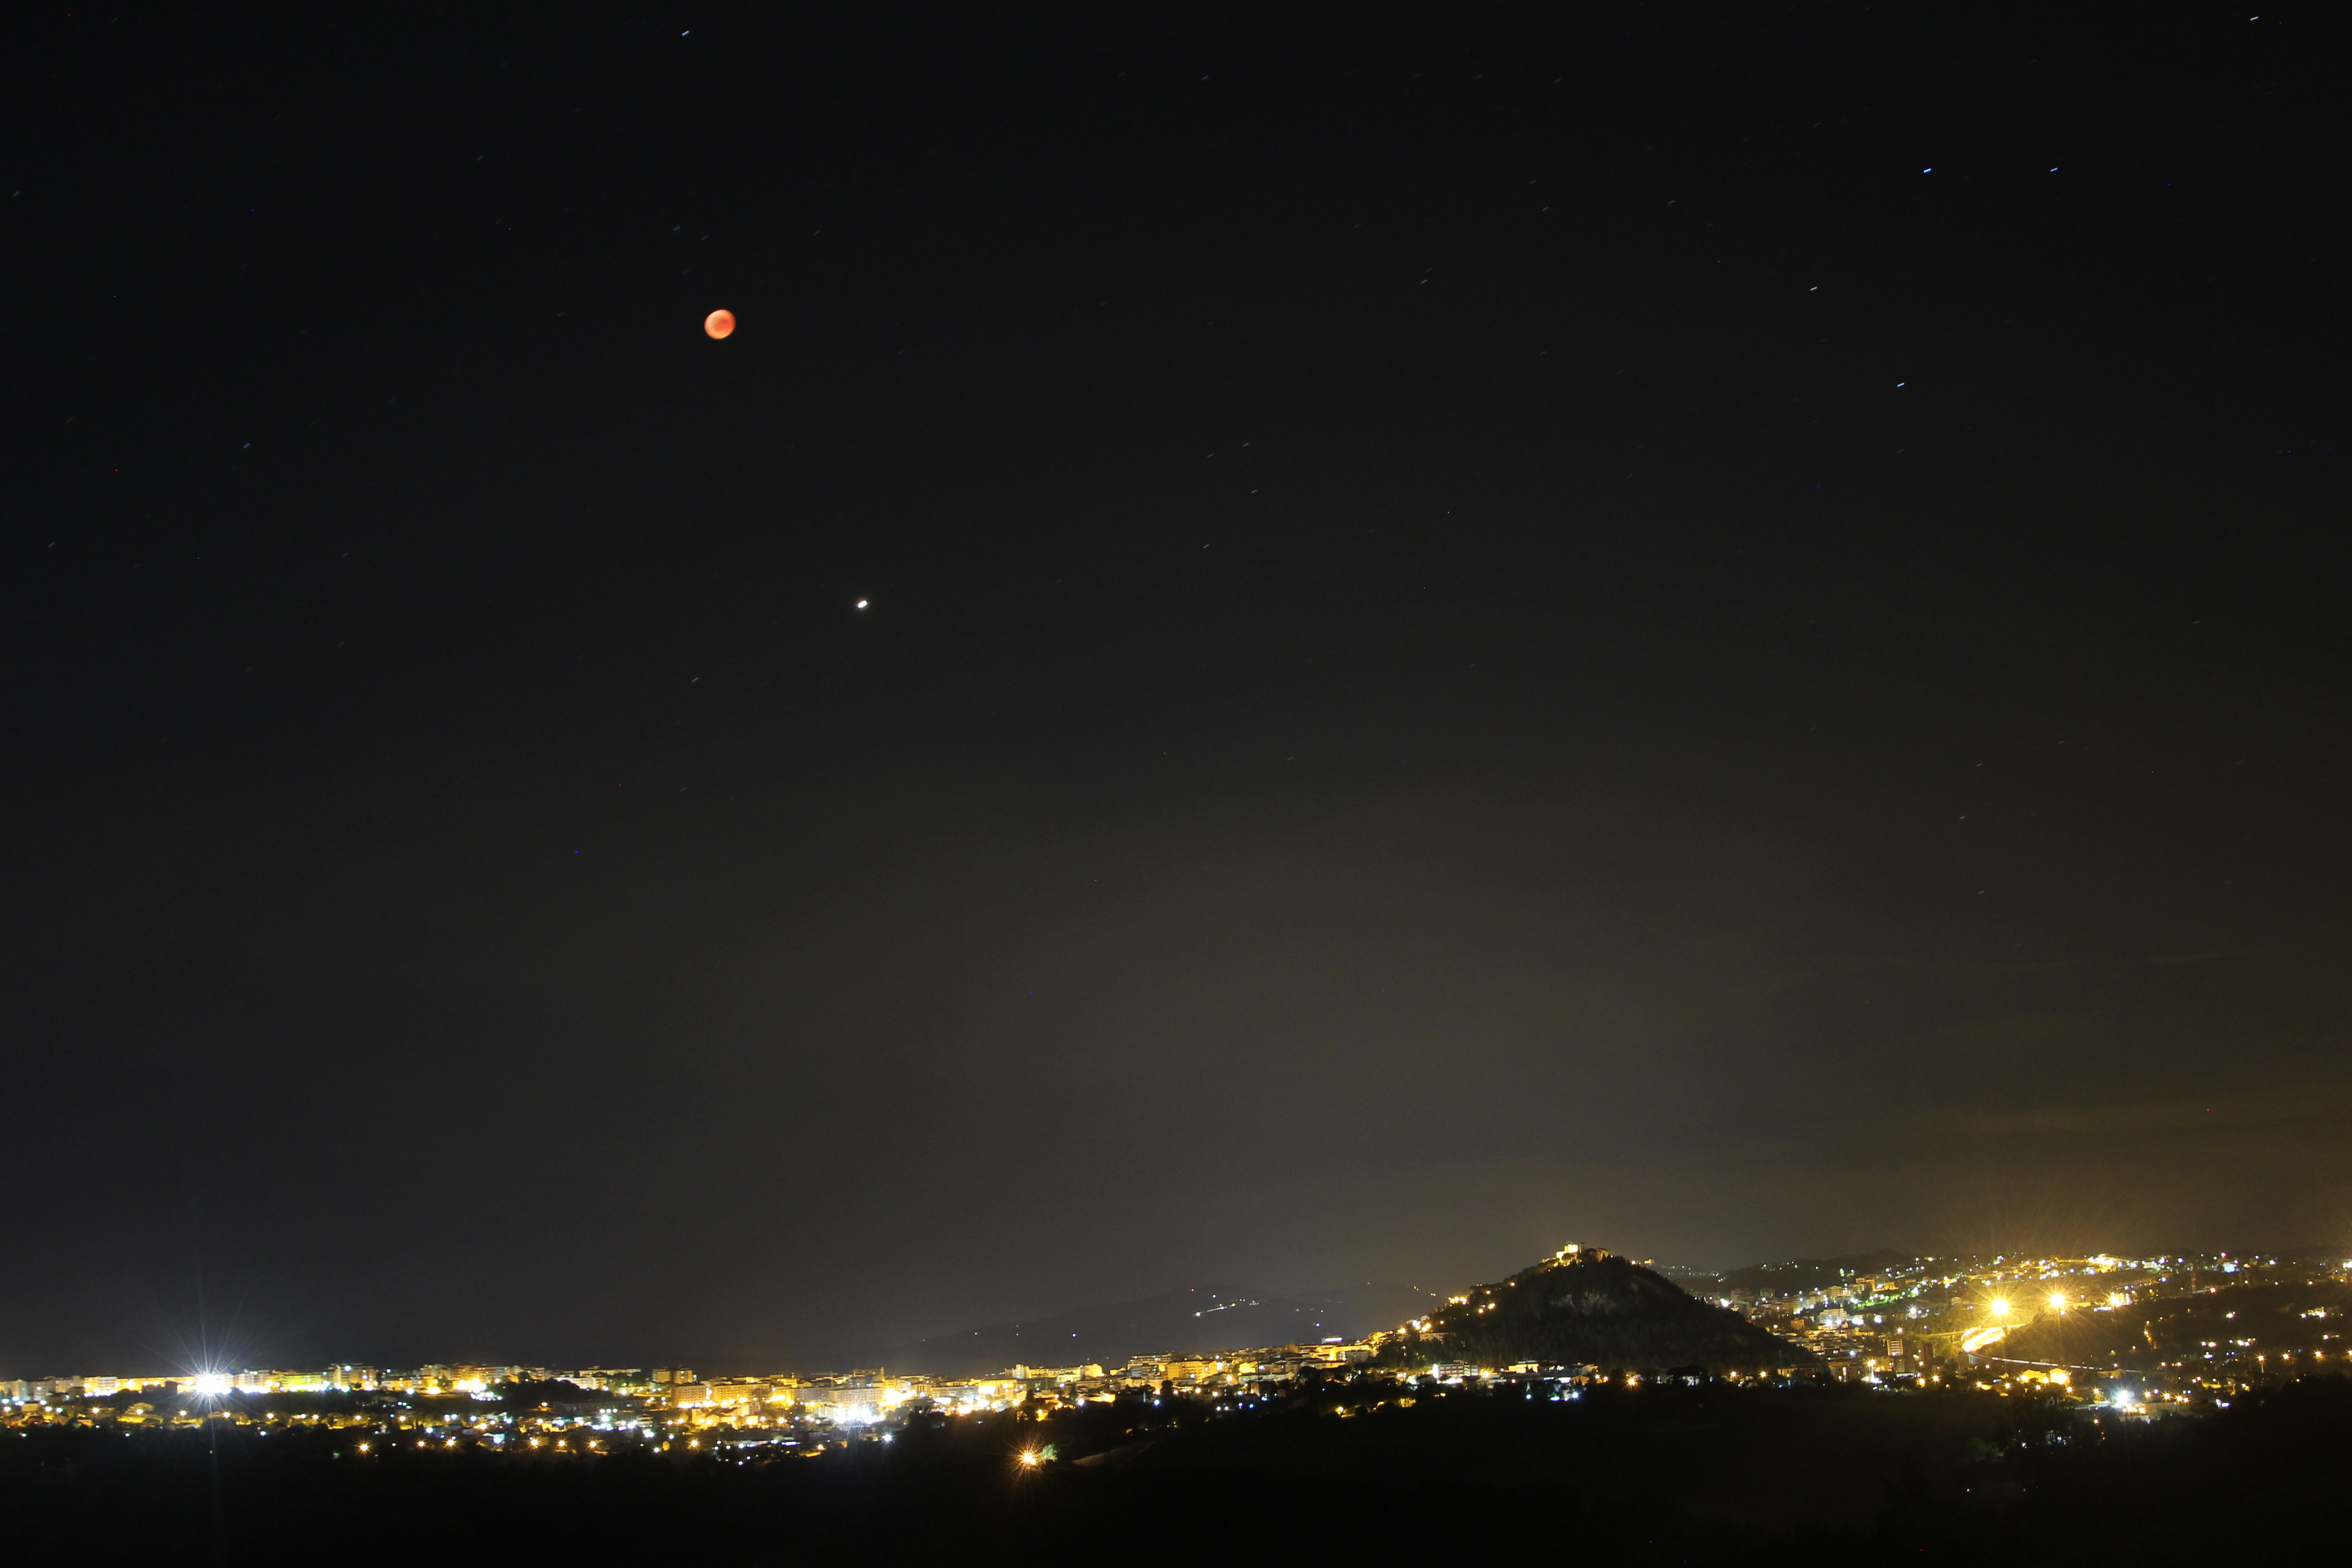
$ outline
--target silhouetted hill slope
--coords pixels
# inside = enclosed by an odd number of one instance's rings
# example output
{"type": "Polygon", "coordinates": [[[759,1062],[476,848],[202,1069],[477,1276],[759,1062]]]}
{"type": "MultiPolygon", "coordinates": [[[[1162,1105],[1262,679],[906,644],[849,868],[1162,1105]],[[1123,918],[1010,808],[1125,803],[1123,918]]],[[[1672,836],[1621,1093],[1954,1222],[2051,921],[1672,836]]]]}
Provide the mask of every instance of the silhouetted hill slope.
{"type": "Polygon", "coordinates": [[[1440,1360],[1503,1367],[1517,1363],[1591,1363],[1608,1367],[1666,1367],[1696,1364],[1745,1371],[1813,1364],[1816,1357],[1725,1309],[1699,1300],[1654,1272],[1601,1250],[1584,1249],[1557,1256],[1496,1284],[1478,1287],[1420,1320],[1427,1328],[1407,1331],[1384,1349],[1383,1360],[1401,1366],[1440,1360]]]}
{"type": "Polygon", "coordinates": [[[2137,1422],[1963,1388],[1896,1398],[1862,1388],[1601,1387],[1574,1401],[1531,1397],[1525,1384],[1412,1391],[1381,1380],[1326,1387],[1214,1417],[1200,1399],[1087,1404],[1038,1419],[1011,1412],[909,1424],[888,1443],[851,1441],[798,1458],[769,1447],[658,1450],[616,1435],[616,1454],[392,1443],[363,1458],[352,1434],[319,1425],[279,1430],[42,1426],[0,1440],[0,1515],[31,1563],[395,1565],[685,1560],[774,1562],[785,1539],[797,1561],[1203,1563],[1203,1541],[1234,1562],[1512,1563],[1832,1568],[1836,1563],[2115,1566],[2323,1563],[2343,1549],[2342,1477],[2352,1468],[2352,1384],[2335,1376],[2242,1395],[2213,1417],[2137,1422]],[[1013,1457],[1048,1445],[1057,1458],[1030,1471],[1013,1457]]]}
{"type": "Polygon", "coordinates": [[[971,1376],[1003,1371],[1016,1363],[1058,1367],[1090,1363],[1124,1365],[1130,1356],[1167,1352],[1187,1352],[1331,1340],[1356,1341],[1440,1303],[1444,1298],[1400,1283],[1370,1283],[1295,1295],[1267,1295],[1222,1289],[1173,1290],[1131,1301],[1077,1309],[1031,1321],[993,1324],[958,1333],[839,1353],[826,1363],[832,1366],[877,1365],[905,1372],[971,1376]]]}

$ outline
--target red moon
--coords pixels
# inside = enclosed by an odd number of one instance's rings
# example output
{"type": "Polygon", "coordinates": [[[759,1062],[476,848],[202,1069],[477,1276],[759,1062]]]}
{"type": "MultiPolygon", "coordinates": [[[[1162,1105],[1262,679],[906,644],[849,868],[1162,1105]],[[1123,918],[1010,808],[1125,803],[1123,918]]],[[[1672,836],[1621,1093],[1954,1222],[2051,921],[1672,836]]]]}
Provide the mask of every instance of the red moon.
{"type": "Polygon", "coordinates": [[[703,323],[706,333],[714,340],[724,339],[735,330],[736,320],[732,312],[725,308],[711,311],[703,323]]]}

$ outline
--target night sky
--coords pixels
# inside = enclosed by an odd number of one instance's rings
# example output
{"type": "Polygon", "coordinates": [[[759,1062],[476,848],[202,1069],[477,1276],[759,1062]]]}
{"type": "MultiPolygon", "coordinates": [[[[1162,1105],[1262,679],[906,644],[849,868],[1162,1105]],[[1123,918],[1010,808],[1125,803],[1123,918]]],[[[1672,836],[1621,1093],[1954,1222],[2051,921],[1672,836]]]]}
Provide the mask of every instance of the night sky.
{"type": "Polygon", "coordinates": [[[1867,1248],[2333,1247],[2352,1243],[2347,553],[2346,37],[2328,9],[1619,5],[1200,26],[1180,7],[1040,22],[875,8],[767,31],[687,10],[545,28],[400,7],[370,23],[222,24],[201,9],[17,17],[0,58],[0,256],[5,1161],[0,1375],[172,1368],[206,1342],[243,1365],[468,1359],[817,1370],[828,1352],[1157,1292],[1491,1279],[1569,1240],[1704,1266],[1867,1248]]]}

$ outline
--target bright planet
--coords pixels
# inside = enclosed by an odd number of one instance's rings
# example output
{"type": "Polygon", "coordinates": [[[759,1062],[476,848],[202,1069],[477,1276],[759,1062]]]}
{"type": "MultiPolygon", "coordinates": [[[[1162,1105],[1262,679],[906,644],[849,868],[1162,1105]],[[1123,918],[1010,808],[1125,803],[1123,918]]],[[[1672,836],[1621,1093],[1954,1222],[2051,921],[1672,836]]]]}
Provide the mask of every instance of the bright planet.
{"type": "Polygon", "coordinates": [[[730,310],[719,309],[712,311],[706,317],[703,326],[707,335],[715,340],[725,339],[735,330],[736,320],[730,310]]]}

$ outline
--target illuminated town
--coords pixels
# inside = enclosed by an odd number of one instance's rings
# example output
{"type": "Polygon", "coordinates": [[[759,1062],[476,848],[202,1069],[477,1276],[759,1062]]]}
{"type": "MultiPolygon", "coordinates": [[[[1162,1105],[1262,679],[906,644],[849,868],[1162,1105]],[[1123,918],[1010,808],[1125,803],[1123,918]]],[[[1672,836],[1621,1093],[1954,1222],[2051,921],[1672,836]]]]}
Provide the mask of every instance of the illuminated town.
{"type": "MultiPolygon", "coordinates": [[[[555,1367],[462,1363],[51,1376],[0,1382],[6,1425],[203,1428],[215,1422],[262,1434],[320,1428],[346,1435],[353,1457],[404,1448],[482,1450],[583,1458],[633,1449],[762,1461],[817,1456],[891,1439],[910,1422],[989,1415],[1044,1424],[1092,1405],[1181,1405],[1213,1415],[1313,1393],[1340,1413],[1461,1388],[1575,1400],[1597,1384],[1632,1391],[1660,1384],[1766,1388],[1844,1384],[1897,1399],[1964,1389],[2074,1407],[2084,1418],[2145,1421],[2225,1409],[2242,1393],[2345,1368],[2344,1321],[2352,1300],[2352,1263],[2248,1256],[1873,1258],[1769,1265],[1721,1274],[1664,1269],[1694,1296],[1780,1338],[1790,1358],[1783,1366],[1630,1366],[1524,1360],[1492,1365],[1448,1352],[1445,1331],[1427,1318],[1359,1340],[1135,1353],[1121,1364],[1014,1365],[992,1377],[961,1378],[872,1369],[719,1375],[688,1367],[555,1367]]],[[[1450,1298],[1448,1305],[1484,1314],[1499,1287],[1450,1298]]],[[[1043,1437],[1017,1450],[1021,1464],[1053,1462],[1043,1437]]],[[[1567,1247],[1553,1262],[1607,1258],[1609,1254],[1567,1247]]]]}

